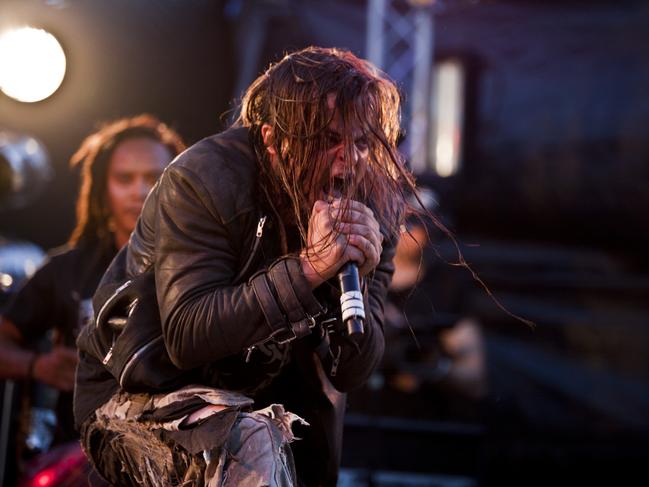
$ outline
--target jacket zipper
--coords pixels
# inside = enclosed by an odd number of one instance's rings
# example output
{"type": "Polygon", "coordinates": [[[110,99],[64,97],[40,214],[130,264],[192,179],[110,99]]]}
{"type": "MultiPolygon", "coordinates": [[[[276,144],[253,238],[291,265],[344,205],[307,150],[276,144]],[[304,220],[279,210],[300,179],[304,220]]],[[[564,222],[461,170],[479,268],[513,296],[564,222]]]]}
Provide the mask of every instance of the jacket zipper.
{"type": "Polygon", "coordinates": [[[105,311],[109,306],[113,304],[114,301],[123,290],[129,286],[130,286],[132,281],[129,279],[117,288],[106,301],[97,314],[97,317],[95,322],[95,326],[99,327],[102,321],[103,315],[105,311]]]}
{"type": "MultiPolygon", "coordinates": [[[[129,304],[127,317],[117,317],[111,318],[107,321],[109,325],[115,320],[119,320],[121,329],[119,333],[120,335],[123,330],[140,299],[137,298],[129,304]]],[[[113,338],[111,346],[104,358],[103,358],[102,362],[103,366],[108,364],[112,357],[117,338],[115,332],[113,332],[113,338]]],[[[117,293],[127,286],[131,281],[129,280],[122,286],[117,290],[117,293]]],[[[107,303],[106,302],[100,311],[101,314],[105,308],[107,303]]],[[[115,293],[109,300],[113,300],[116,294],[115,293]]]]}
{"type": "Polygon", "coordinates": [[[124,387],[124,380],[132,366],[135,364],[137,359],[147,350],[157,342],[164,338],[161,336],[157,336],[146,343],[134,352],[127,362],[124,366],[120,375],[118,381],[121,387],[124,387]]]}
{"type": "MultiPolygon", "coordinates": [[[[248,270],[251,265],[260,244],[263,233],[264,226],[268,217],[264,215],[260,217],[258,222],[255,236],[255,240],[250,255],[242,269],[242,271],[238,274],[237,279],[244,275],[248,270]]],[[[163,338],[160,336],[151,340],[142,346],[132,355],[123,368],[118,381],[121,386],[125,375],[135,362],[136,359],[145,351],[152,346],[154,342],[163,338]]],[[[108,301],[112,301],[119,292],[129,285],[131,281],[129,280],[117,289],[108,301]]],[[[113,344],[102,361],[105,366],[112,357],[114,342],[113,344]]],[[[107,306],[108,302],[106,302],[98,314],[99,317],[107,306]]]]}
{"type": "Polygon", "coordinates": [[[250,254],[247,260],[242,269],[238,274],[235,280],[236,282],[247,273],[255,257],[260,244],[263,233],[264,226],[268,218],[264,215],[265,216],[261,216],[258,222],[255,236],[255,240],[250,254]]]}
{"type": "MultiPolygon", "coordinates": [[[[257,239],[261,238],[261,237],[263,233],[263,228],[265,224],[267,218],[266,216],[262,216],[259,221],[257,226],[256,237],[257,239]]],[[[258,242],[257,240],[256,243],[258,242]]],[[[254,252],[254,247],[253,250],[254,252]]]]}

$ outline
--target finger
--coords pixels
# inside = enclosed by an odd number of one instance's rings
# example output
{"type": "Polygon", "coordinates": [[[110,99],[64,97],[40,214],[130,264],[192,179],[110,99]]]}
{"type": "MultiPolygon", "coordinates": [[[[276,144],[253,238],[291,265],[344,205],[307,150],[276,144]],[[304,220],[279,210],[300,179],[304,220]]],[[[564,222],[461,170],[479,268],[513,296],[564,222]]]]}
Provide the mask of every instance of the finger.
{"type": "Polygon", "coordinates": [[[75,382],[75,375],[74,371],[73,371],[68,374],[66,374],[66,383],[73,387],[75,382]]]}
{"type": "Polygon", "coordinates": [[[381,249],[374,246],[372,242],[359,235],[350,236],[350,243],[360,249],[365,257],[365,261],[362,266],[359,267],[358,271],[362,276],[366,275],[376,267],[381,259],[381,249]]]}
{"type": "Polygon", "coordinates": [[[312,209],[312,213],[319,213],[323,211],[326,211],[329,207],[329,203],[328,205],[327,201],[321,200],[317,200],[314,204],[312,209]]]}
{"type": "Polygon", "coordinates": [[[61,390],[64,391],[69,392],[73,390],[75,381],[74,376],[74,375],[71,377],[66,377],[66,378],[59,381],[56,387],[61,390]]]}
{"type": "Polygon", "coordinates": [[[373,218],[374,214],[371,209],[361,202],[355,200],[347,199],[335,199],[331,204],[332,208],[337,209],[347,209],[357,211],[365,214],[373,218]]]}
{"type": "Polygon", "coordinates": [[[349,243],[357,248],[362,251],[366,259],[372,261],[376,263],[380,260],[380,249],[374,245],[371,241],[360,235],[355,234],[349,236],[349,243]]]}
{"type": "Polygon", "coordinates": [[[360,276],[362,277],[366,276],[371,273],[378,263],[376,262],[372,262],[368,260],[367,259],[365,263],[363,266],[359,267],[358,271],[360,276]]]}
{"type": "Polygon", "coordinates": [[[353,245],[348,244],[345,249],[342,259],[342,263],[350,262],[351,261],[356,262],[359,268],[363,267],[366,262],[366,257],[364,253],[357,247],[353,245]]]}
{"type": "Polygon", "coordinates": [[[377,229],[379,226],[373,211],[362,203],[351,200],[346,200],[342,202],[338,201],[330,205],[330,212],[333,216],[337,216],[349,214],[350,217],[359,219],[363,215],[376,225],[377,229]]]}
{"type": "Polygon", "coordinates": [[[360,223],[369,226],[379,232],[380,227],[377,221],[372,216],[368,216],[366,213],[355,210],[343,209],[332,209],[330,212],[330,216],[333,221],[348,223],[360,223]]]}
{"type": "Polygon", "coordinates": [[[379,261],[378,258],[372,257],[367,257],[366,255],[366,259],[364,263],[360,268],[359,266],[359,275],[364,276],[368,274],[377,266],[379,261]]]}
{"type": "Polygon", "coordinates": [[[75,355],[71,357],[67,356],[65,357],[61,360],[61,364],[70,367],[75,368],[78,363],[78,357],[75,355]]]}
{"type": "Polygon", "coordinates": [[[330,207],[330,211],[338,211],[342,213],[347,212],[357,212],[366,215],[367,217],[374,218],[374,214],[373,211],[363,204],[352,200],[346,200],[342,201],[338,200],[331,203],[330,207]]]}
{"type": "Polygon", "coordinates": [[[69,347],[57,347],[53,350],[55,350],[57,354],[58,355],[65,358],[72,359],[76,360],[78,356],[77,350],[73,348],[69,347]]]}
{"type": "Polygon", "coordinates": [[[77,364],[78,360],[78,355],[75,353],[68,353],[63,351],[56,353],[53,357],[56,362],[63,365],[69,364],[73,365],[73,366],[77,364]]]}
{"type": "Polygon", "coordinates": [[[382,239],[382,234],[374,229],[366,225],[350,223],[339,223],[335,225],[335,229],[340,232],[344,234],[356,234],[361,235],[371,241],[376,248],[381,247],[382,239]]]}
{"type": "Polygon", "coordinates": [[[333,226],[332,224],[324,225],[315,229],[311,232],[308,243],[309,248],[315,248],[320,249],[330,247],[335,244],[340,232],[334,232],[333,226]]]}

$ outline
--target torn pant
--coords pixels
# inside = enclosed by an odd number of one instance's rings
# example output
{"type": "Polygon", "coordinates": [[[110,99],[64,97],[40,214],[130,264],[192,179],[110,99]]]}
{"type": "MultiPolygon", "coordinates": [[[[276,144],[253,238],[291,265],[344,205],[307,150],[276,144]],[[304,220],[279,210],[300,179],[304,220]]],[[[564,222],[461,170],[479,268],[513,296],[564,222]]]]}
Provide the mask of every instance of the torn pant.
{"type": "Polygon", "coordinates": [[[275,404],[261,410],[246,412],[253,403],[252,399],[237,393],[200,386],[188,386],[168,394],[134,394],[119,392],[81,426],[81,443],[94,468],[112,485],[155,486],[250,486],[297,486],[294,463],[289,444],[295,439],[290,428],[294,420],[306,424],[304,420],[275,404]]]}

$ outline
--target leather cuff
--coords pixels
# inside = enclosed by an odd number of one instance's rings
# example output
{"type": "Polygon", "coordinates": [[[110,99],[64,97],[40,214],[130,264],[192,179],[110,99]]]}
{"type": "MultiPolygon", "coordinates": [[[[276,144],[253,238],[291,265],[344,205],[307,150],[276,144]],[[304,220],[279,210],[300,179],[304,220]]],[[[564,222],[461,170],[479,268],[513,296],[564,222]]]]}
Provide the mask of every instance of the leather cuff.
{"type": "Polygon", "coordinates": [[[267,323],[273,333],[285,327],[286,323],[286,319],[279,307],[277,303],[274,295],[271,289],[265,273],[260,273],[251,279],[251,285],[259,303],[267,323]]]}
{"type": "Polygon", "coordinates": [[[297,297],[306,313],[312,316],[317,316],[324,312],[323,307],[314,295],[310,285],[303,273],[299,258],[295,257],[287,257],[282,259],[286,266],[287,272],[292,284],[292,288],[294,289],[297,297]]]}
{"type": "MultiPolygon", "coordinates": [[[[289,336],[285,337],[285,341],[296,338],[300,338],[309,334],[311,329],[315,326],[315,321],[314,317],[320,314],[323,309],[312,294],[307,282],[308,295],[301,297],[306,297],[306,301],[301,300],[298,294],[301,283],[297,283],[292,279],[290,262],[296,263],[295,259],[284,258],[275,262],[269,270],[268,275],[273,284],[281,305],[288,320],[289,330],[287,330],[289,336]]],[[[292,270],[295,272],[296,268],[292,270]]]]}

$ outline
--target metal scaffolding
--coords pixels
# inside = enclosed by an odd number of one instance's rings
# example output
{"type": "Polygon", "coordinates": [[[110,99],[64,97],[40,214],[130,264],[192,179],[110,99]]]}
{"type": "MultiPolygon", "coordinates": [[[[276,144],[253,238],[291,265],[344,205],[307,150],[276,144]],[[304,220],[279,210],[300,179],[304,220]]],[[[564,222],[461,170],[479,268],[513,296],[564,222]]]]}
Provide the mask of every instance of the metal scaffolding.
{"type": "Polygon", "coordinates": [[[409,160],[411,168],[415,173],[424,172],[427,166],[429,119],[429,104],[431,89],[431,73],[434,49],[433,23],[433,10],[436,0],[367,0],[367,27],[366,50],[368,59],[385,71],[399,86],[405,99],[403,110],[403,124],[407,126],[405,154],[409,160]]]}

